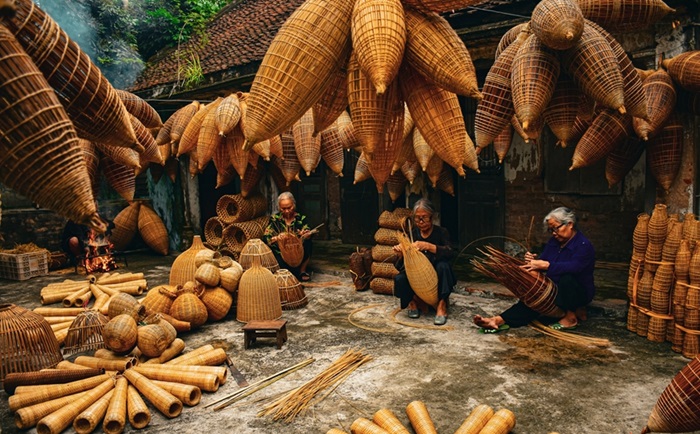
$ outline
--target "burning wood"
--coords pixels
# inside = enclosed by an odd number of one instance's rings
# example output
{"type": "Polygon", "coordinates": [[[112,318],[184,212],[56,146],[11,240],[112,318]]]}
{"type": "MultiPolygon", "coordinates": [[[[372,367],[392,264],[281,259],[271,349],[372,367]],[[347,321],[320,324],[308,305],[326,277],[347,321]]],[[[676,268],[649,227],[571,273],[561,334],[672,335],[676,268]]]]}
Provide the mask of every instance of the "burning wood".
{"type": "Polygon", "coordinates": [[[85,256],[77,258],[82,261],[82,263],[87,273],[102,272],[107,272],[118,268],[112,252],[113,246],[106,235],[99,235],[91,229],[88,233],[88,238],[85,243],[86,249],[85,256]]]}

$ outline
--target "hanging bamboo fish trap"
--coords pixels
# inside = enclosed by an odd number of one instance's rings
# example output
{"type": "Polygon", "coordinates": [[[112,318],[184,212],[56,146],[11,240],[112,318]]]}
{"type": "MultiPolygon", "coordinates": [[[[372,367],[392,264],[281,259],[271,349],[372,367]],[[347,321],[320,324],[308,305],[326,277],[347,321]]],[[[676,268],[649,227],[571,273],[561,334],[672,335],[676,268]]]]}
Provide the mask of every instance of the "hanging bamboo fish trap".
{"type": "Polygon", "coordinates": [[[371,173],[369,167],[370,163],[368,155],[364,152],[362,152],[356,162],[354,172],[353,185],[371,178],[371,173]]]}
{"type": "Polygon", "coordinates": [[[279,290],[282,310],[292,310],[302,308],[308,304],[308,299],[302,285],[294,275],[289,270],[283,269],[275,271],[274,276],[279,290]]]}
{"type": "Polygon", "coordinates": [[[686,90],[693,92],[700,92],[700,55],[700,51],[689,51],[669,59],[665,59],[662,64],[672,78],[674,82],[678,84],[686,90]]]}
{"type": "Polygon", "coordinates": [[[130,148],[118,147],[113,146],[99,142],[95,142],[96,147],[100,153],[109,158],[116,163],[123,165],[131,169],[135,169],[140,168],[139,153],[130,148]]]}
{"type": "Polygon", "coordinates": [[[584,23],[584,18],[581,10],[575,0],[543,0],[538,3],[533,10],[530,22],[530,28],[533,34],[546,46],[552,49],[559,50],[563,50],[571,48],[577,43],[583,33],[584,23]]]}
{"type": "MultiPolygon", "coordinates": [[[[505,158],[511,146],[513,139],[513,134],[514,130],[512,124],[507,124],[504,128],[502,132],[494,139],[493,144],[494,150],[498,158],[499,164],[501,164],[505,158]]],[[[545,111],[546,116],[547,111],[545,111]]]]}
{"type": "Polygon", "coordinates": [[[609,153],[606,159],[605,172],[606,179],[610,188],[623,180],[626,175],[630,172],[639,160],[645,149],[645,142],[634,136],[630,136],[620,145],[619,145],[609,153]]]}
{"type": "MultiPolygon", "coordinates": [[[[181,156],[186,154],[197,148],[199,133],[204,119],[211,110],[216,107],[210,103],[211,104],[201,105],[182,131],[176,151],[176,156],[181,156]]],[[[170,119],[177,119],[176,116],[182,115],[182,112],[178,113],[173,114],[170,119]]],[[[155,142],[160,143],[157,138],[155,142]]],[[[185,108],[179,110],[187,109],[187,105],[185,108]]],[[[180,124],[178,124],[178,128],[180,128],[180,124]]],[[[165,129],[165,125],[161,130],[165,129]]]]}
{"type": "Polygon", "coordinates": [[[666,123],[673,112],[677,100],[676,91],[672,80],[669,74],[662,69],[659,69],[644,80],[643,85],[647,100],[647,104],[649,115],[649,121],[637,118],[634,119],[634,129],[638,136],[643,140],[647,140],[658,134],[666,123]]]}
{"type": "Polygon", "coordinates": [[[271,250],[261,239],[257,238],[247,240],[242,250],[238,261],[245,271],[246,270],[251,267],[256,256],[260,258],[260,265],[268,269],[273,273],[279,269],[279,264],[271,250]]]}
{"type": "Polygon", "coordinates": [[[402,143],[392,168],[392,174],[399,170],[403,163],[409,160],[411,161],[415,161],[415,154],[412,148],[412,137],[415,125],[407,106],[404,102],[405,107],[404,114],[404,126],[403,130],[402,143]]]}
{"type": "Polygon", "coordinates": [[[354,126],[351,118],[347,111],[343,111],[339,116],[337,120],[338,124],[339,132],[341,137],[341,141],[345,149],[359,149],[361,145],[355,133],[354,126]]]}
{"type": "Polygon", "coordinates": [[[680,170],[682,161],[683,133],[683,124],[677,115],[672,115],[665,125],[661,129],[659,134],[649,140],[646,147],[647,153],[647,161],[648,167],[657,183],[667,192],[677,177],[680,170]]]}
{"type": "Polygon", "coordinates": [[[310,108],[301,118],[294,123],[292,129],[294,140],[294,144],[297,158],[301,166],[308,176],[313,172],[320,161],[321,136],[313,136],[314,129],[313,112],[310,108]]]}
{"type": "Polygon", "coordinates": [[[243,322],[248,322],[252,320],[273,320],[282,317],[282,311],[280,293],[276,279],[271,271],[261,265],[261,256],[254,256],[250,267],[242,275],[239,283],[236,313],[236,320],[243,322]]]}
{"type": "Polygon", "coordinates": [[[200,108],[200,104],[197,100],[192,102],[178,109],[172,116],[174,120],[169,132],[169,140],[174,149],[176,150],[175,155],[182,155],[179,151],[179,143],[185,130],[193,118],[200,108]]]}
{"type": "Polygon", "coordinates": [[[262,178],[265,173],[265,168],[261,165],[255,167],[249,164],[246,170],[247,175],[245,179],[241,179],[240,192],[242,196],[246,198],[257,193],[260,193],[260,189],[259,185],[262,178]]]}
{"type": "Polygon", "coordinates": [[[321,133],[335,123],[338,118],[348,105],[347,94],[347,65],[346,65],[337,70],[326,88],[324,93],[316,103],[312,106],[314,123],[314,135],[321,133]]]}
{"type": "Polygon", "coordinates": [[[320,153],[323,160],[331,171],[332,171],[340,177],[343,177],[343,171],[345,155],[337,120],[321,132],[321,144],[320,153]]]}
{"type": "Polygon", "coordinates": [[[570,168],[571,170],[592,165],[604,158],[619,146],[623,145],[632,133],[632,119],[629,115],[620,113],[610,109],[606,109],[596,116],[591,125],[577,143],[570,168]]]}
{"type": "Polygon", "coordinates": [[[393,102],[390,107],[391,111],[389,114],[391,119],[386,130],[383,145],[375,149],[369,164],[369,171],[376,184],[378,192],[383,192],[383,187],[390,176],[394,163],[402,145],[403,140],[404,118],[405,111],[401,100],[399,86],[391,84],[385,93],[392,94],[393,102]]]}
{"type": "Polygon", "coordinates": [[[104,155],[101,155],[100,164],[100,168],[110,186],[124,199],[128,202],[132,202],[134,199],[136,186],[134,169],[118,163],[104,155]]]}
{"type": "Polygon", "coordinates": [[[133,202],[126,208],[117,214],[113,221],[114,227],[110,236],[110,241],[116,250],[124,250],[129,244],[137,233],[138,227],[138,218],[140,206],[140,202],[133,202]]]}
{"type": "MultiPolygon", "coordinates": [[[[550,100],[547,106],[542,113],[543,119],[547,125],[552,131],[557,138],[560,146],[565,147],[571,142],[572,130],[577,115],[580,96],[578,89],[571,79],[567,76],[562,74],[560,76],[550,100]]],[[[496,145],[494,140],[494,146],[496,145]]]]}
{"type": "Polygon", "coordinates": [[[241,111],[239,99],[237,94],[232,93],[223,99],[216,109],[215,120],[219,135],[225,136],[231,132],[241,119],[241,111]]]}
{"type": "Polygon", "coordinates": [[[82,152],[83,159],[85,163],[90,181],[93,197],[97,197],[99,193],[100,182],[99,163],[99,153],[95,145],[90,141],[83,139],[79,139],[78,142],[82,152]]]}
{"type": "Polygon", "coordinates": [[[204,117],[199,132],[197,140],[197,165],[199,172],[203,171],[206,166],[212,159],[218,148],[223,145],[224,139],[218,132],[218,127],[216,121],[216,109],[223,99],[218,99],[210,104],[212,107],[204,117]]]}
{"type": "Polygon", "coordinates": [[[147,128],[160,128],[164,125],[159,114],[153,107],[140,97],[130,92],[123,90],[115,89],[116,94],[120,99],[129,113],[134,116],[147,128]]]}
{"type": "Polygon", "coordinates": [[[147,205],[142,204],[139,210],[138,219],[138,224],[139,232],[145,243],[153,250],[163,255],[167,255],[169,250],[169,238],[167,230],[164,223],[155,211],[147,205]]]}
{"type": "Polygon", "coordinates": [[[498,59],[501,53],[512,43],[516,40],[522,31],[525,31],[529,35],[531,32],[529,28],[529,22],[516,25],[512,27],[507,31],[503,35],[499,41],[495,53],[494,60],[498,59]]]}
{"type": "Polygon", "coordinates": [[[2,18],[1,23],[13,33],[26,52],[42,72],[65,108],[79,135],[87,140],[140,149],[128,117],[128,113],[115,90],[88,56],[60,27],[57,23],[31,0],[18,0],[17,5],[17,12],[14,18],[2,18]]]}
{"type": "Polygon", "coordinates": [[[656,22],[668,14],[676,11],[669,7],[661,0],[632,0],[628,1],[606,0],[576,0],[584,16],[588,19],[597,23],[612,32],[636,30],[643,29],[656,22]]]}

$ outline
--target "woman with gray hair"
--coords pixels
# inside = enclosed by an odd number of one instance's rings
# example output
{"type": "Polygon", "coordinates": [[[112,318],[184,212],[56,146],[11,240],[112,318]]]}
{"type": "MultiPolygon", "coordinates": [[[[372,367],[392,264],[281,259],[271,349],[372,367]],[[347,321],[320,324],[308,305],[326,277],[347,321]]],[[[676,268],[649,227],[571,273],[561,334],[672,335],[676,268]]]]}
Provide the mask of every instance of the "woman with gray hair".
{"type": "MultiPolygon", "coordinates": [[[[592,300],[595,294],[594,274],[595,254],[592,244],[578,229],[575,213],[570,208],[560,207],[548,213],[544,220],[546,230],[553,235],[545,246],[539,258],[529,251],[525,255],[526,264],[521,267],[528,271],[545,273],[557,286],[558,290],[555,304],[567,313],[549,326],[556,330],[571,330],[576,328],[579,320],[585,319],[585,308],[592,300]]],[[[489,317],[474,316],[474,323],[480,326],[480,333],[495,333],[513,327],[519,327],[528,324],[539,317],[538,313],[520,301],[500,315],[489,317]]]]}
{"type": "MultiPolygon", "coordinates": [[[[449,234],[445,228],[433,224],[434,207],[428,199],[419,199],[413,207],[413,220],[414,226],[412,230],[413,244],[416,249],[420,251],[428,258],[435,269],[438,277],[438,303],[434,320],[434,325],[444,325],[447,321],[449,297],[456,282],[456,279],[449,261],[454,257],[454,252],[451,248],[449,234]]],[[[399,258],[395,267],[401,271],[394,278],[394,295],[400,299],[401,309],[407,309],[408,318],[419,318],[421,310],[427,311],[427,304],[416,295],[409,282],[403,264],[403,251],[399,244],[393,248],[399,258]]]]}

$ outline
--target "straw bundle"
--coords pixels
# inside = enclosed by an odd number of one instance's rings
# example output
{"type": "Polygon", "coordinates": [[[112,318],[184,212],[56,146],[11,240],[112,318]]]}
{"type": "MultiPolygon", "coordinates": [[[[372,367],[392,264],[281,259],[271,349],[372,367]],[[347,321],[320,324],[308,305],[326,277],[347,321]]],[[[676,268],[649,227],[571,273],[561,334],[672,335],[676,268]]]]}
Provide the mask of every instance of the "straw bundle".
{"type": "Polygon", "coordinates": [[[37,424],[37,432],[43,434],[58,434],[70,425],[77,416],[107,393],[114,388],[114,381],[110,377],[89,391],[84,394],[78,399],[41,419],[37,424]]]}
{"type": "Polygon", "coordinates": [[[498,57],[487,74],[482,90],[483,98],[478,104],[475,119],[475,125],[476,145],[482,149],[492,143],[510,121],[514,113],[511,90],[511,74],[513,60],[519,49],[528,36],[528,32],[522,31],[518,36],[498,57]]]}
{"type": "Polygon", "coordinates": [[[100,168],[110,186],[123,198],[129,202],[133,201],[135,193],[135,174],[133,169],[122,164],[117,163],[110,158],[102,154],[100,160],[100,168]]]}
{"type": "Polygon", "coordinates": [[[262,195],[258,194],[249,196],[247,199],[238,193],[233,195],[223,195],[217,202],[217,215],[223,225],[227,225],[239,222],[248,221],[261,216],[267,212],[267,199],[262,195]]]}
{"type": "Polygon", "coordinates": [[[95,310],[87,310],[79,314],[71,324],[68,330],[64,343],[64,354],[71,354],[88,350],[92,350],[104,348],[104,343],[102,335],[104,325],[109,321],[108,317],[95,310]]]}
{"type": "Polygon", "coordinates": [[[273,273],[279,269],[279,265],[270,248],[259,238],[254,238],[248,240],[245,244],[240,254],[239,261],[244,270],[251,268],[256,257],[260,258],[260,265],[268,269],[273,273]]]}
{"type": "Polygon", "coordinates": [[[516,419],[514,413],[507,409],[500,409],[492,416],[480,432],[480,434],[495,434],[508,433],[512,431],[516,424],[516,419]]]}
{"type": "Polygon", "coordinates": [[[417,434],[437,434],[437,431],[431,418],[427,408],[422,401],[413,401],[406,406],[406,413],[413,428],[417,434]]]}
{"type": "Polygon", "coordinates": [[[119,354],[125,354],[129,352],[136,346],[137,338],[137,323],[131,315],[127,314],[123,314],[117,316],[109,321],[103,328],[103,336],[105,347],[119,354]]]}
{"type": "Polygon", "coordinates": [[[352,422],[350,427],[351,433],[356,434],[389,434],[389,432],[381,427],[375,423],[365,418],[361,417],[352,422]]]}
{"type": "Polygon", "coordinates": [[[608,155],[615,149],[623,145],[629,137],[632,131],[632,118],[628,115],[617,112],[610,109],[605,109],[596,116],[591,125],[578,142],[576,146],[571,165],[569,170],[591,166],[608,155]]]}
{"type": "Polygon", "coordinates": [[[584,16],[589,19],[612,31],[635,30],[643,29],[659,20],[669,13],[674,12],[674,9],[670,8],[661,0],[630,0],[626,1],[606,0],[576,0],[584,16]]]}
{"type": "Polygon", "coordinates": [[[375,294],[393,295],[394,289],[394,281],[392,277],[392,279],[381,277],[373,277],[369,283],[369,287],[371,291],[375,294]]]}
{"type": "Polygon", "coordinates": [[[660,131],[658,135],[649,140],[647,146],[647,155],[648,167],[657,183],[667,192],[680,172],[683,141],[683,124],[677,115],[671,115],[666,124],[660,131]]]}
{"type": "Polygon", "coordinates": [[[634,136],[630,136],[622,145],[619,145],[609,153],[606,159],[605,172],[606,179],[610,187],[612,187],[622,181],[627,174],[629,173],[639,160],[645,149],[645,143],[634,136]]]}
{"type": "Polygon", "coordinates": [[[538,3],[533,10],[530,22],[530,29],[544,45],[550,48],[558,50],[563,50],[571,48],[577,43],[583,33],[584,23],[584,18],[582,13],[575,0],[543,0],[538,3]]]}
{"type": "Polygon", "coordinates": [[[169,248],[169,240],[167,228],[159,216],[153,209],[143,203],[139,210],[138,221],[138,225],[139,231],[145,243],[153,250],[163,255],[167,255],[169,248]]]}
{"type": "Polygon", "coordinates": [[[163,124],[159,114],[153,107],[140,97],[130,92],[124,90],[116,89],[114,90],[122,102],[126,110],[135,117],[147,128],[161,128],[163,124]]]}
{"type": "Polygon", "coordinates": [[[275,36],[262,61],[251,87],[248,99],[248,111],[246,117],[246,147],[281,133],[288,128],[308,110],[321,96],[336,71],[344,66],[351,47],[350,34],[352,9],[355,2],[348,0],[339,1],[333,8],[328,8],[325,0],[309,0],[301,5],[285,22],[275,36]]]}
{"type": "Polygon", "coordinates": [[[474,408],[469,415],[460,426],[454,434],[478,434],[488,422],[494,414],[493,409],[487,405],[481,404],[474,408]]]}
{"type": "Polygon", "coordinates": [[[191,290],[185,289],[183,288],[178,291],[178,295],[171,306],[169,314],[178,320],[188,322],[190,323],[192,327],[198,327],[202,325],[207,321],[208,315],[207,309],[206,307],[197,294],[195,289],[191,290]]]}
{"type": "Polygon", "coordinates": [[[248,322],[252,320],[271,320],[281,318],[282,312],[280,294],[275,277],[270,270],[261,266],[261,258],[253,255],[252,264],[242,275],[239,283],[236,315],[236,319],[241,322],[248,322]]]}
{"type": "Polygon", "coordinates": [[[289,270],[283,269],[275,271],[274,276],[279,290],[282,310],[294,310],[306,306],[308,303],[308,299],[301,284],[293,274],[289,270]]]}
{"type": "Polygon", "coordinates": [[[91,141],[138,149],[138,143],[128,117],[128,113],[119,97],[107,79],[101,74],[100,70],[80,48],[59,26],[54,20],[30,0],[17,1],[17,13],[13,19],[3,18],[2,23],[17,39],[42,73],[65,108],[80,136],[91,141]]]}
{"type": "Polygon", "coordinates": [[[352,46],[361,70],[366,74],[376,90],[377,94],[384,93],[398,73],[403,57],[407,37],[403,6],[399,0],[358,0],[352,9],[351,24],[351,34],[352,46]]]}
{"type": "Polygon", "coordinates": [[[398,244],[402,247],[405,268],[408,280],[416,295],[428,304],[434,307],[438,305],[437,288],[438,279],[434,268],[426,256],[417,250],[407,236],[398,232],[398,244]]]}
{"type": "Polygon", "coordinates": [[[619,65],[615,54],[606,39],[596,30],[590,26],[584,26],[584,30],[580,40],[573,48],[563,51],[561,59],[562,64],[579,88],[585,93],[603,106],[625,113],[623,83],[619,65]]]}
{"type": "Polygon", "coordinates": [[[135,388],[164,415],[169,418],[177,417],[182,412],[182,402],[174,396],[160,387],[156,385],[149,379],[142,374],[133,369],[125,371],[124,375],[135,388]]]}
{"type": "Polygon", "coordinates": [[[320,153],[323,160],[331,171],[332,171],[340,177],[343,177],[344,158],[345,160],[343,145],[339,129],[338,122],[334,121],[333,123],[321,132],[321,144],[320,153]]]}
{"type": "Polygon", "coordinates": [[[386,408],[383,408],[374,413],[372,421],[390,434],[409,434],[408,430],[402,424],[391,410],[386,408]]]}
{"type": "Polygon", "coordinates": [[[445,19],[438,15],[432,14],[422,14],[407,8],[405,15],[407,34],[405,57],[407,63],[425,77],[429,77],[436,85],[450,92],[478,99],[482,97],[478,89],[475,69],[470,55],[463,42],[445,19]]]}
{"type": "Polygon", "coordinates": [[[510,256],[490,246],[486,245],[483,258],[471,260],[477,271],[500,282],[529,307],[545,316],[560,317],[564,315],[563,310],[554,304],[557,293],[557,287],[549,278],[540,273],[531,273],[521,268],[525,261],[510,256]]]}
{"type": "Polygon", "coordinates": [[[676,92],[673,82],[669,74],[664,69],[659,69],[644,80],[643,85],[647,100],[647,104],[649,115],[649,121],[637,118],[634,119],[634,130],[641,139],[648,140],[659,133],[673,112],[677,100],[676,92]]]}

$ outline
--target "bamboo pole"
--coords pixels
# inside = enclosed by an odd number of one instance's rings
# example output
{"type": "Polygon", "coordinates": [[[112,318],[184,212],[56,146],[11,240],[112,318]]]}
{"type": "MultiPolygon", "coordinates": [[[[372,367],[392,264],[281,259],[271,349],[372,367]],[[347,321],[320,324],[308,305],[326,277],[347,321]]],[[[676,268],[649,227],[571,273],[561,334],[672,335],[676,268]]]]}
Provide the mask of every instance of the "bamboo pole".
{"type": "Polygon", "coordinates": [[[104,418],[102,426],[104,431],[108,434],[116,434],[121,433],[124,429],[126,424],[127,404],[127,392],[128,382],[125,377],[119,377],[116,382],[111,399],[104,418]]]}
{"type": "Polygon", "coordinates": [[[88,434],[95,430],[100,421],[104,418],[115,390],[111,390],[78,415],[73,422],[73,427],[78,434],[88,434]]]}
{"type": "Polygon", "coordinates": [[[14,421],[17,428],[22,429],[28,429],[36,425],[42,418],[67,405],[83,396],[87,392],[80,392],[75,394],[65,396],[42,402],[21,408],[16,411],[14,415],[14,421]]]}
{"type": "Polygon", "coordinates": [[[8,405],[11,411],[16,411],[21,408],[31,405],[94,388],[103,382],[113,377],[107,374],[100,375],[64,384],[46,385],[18,386],[15,390],[15,394],[8,398],[8,405]]]}
{"type": "Polygon", "coordinates": [[[177,416],[181,413],[183,406],[181,401],[171,394],[155,384],[149,379],[131,368],[123,374],[135,388],[139,390],[159,411],[167,417],[172,418],[177,416]]]}
{"type": "Polygon", "coordinates": [[[68,427],[75,418],[79,414],[108,392],[114,387],[114,381],[110,378],[88,392],[80,398],[72,403],[60,409],[41,419],[37,425],[37,434],[58,434],[68,427]]]}
{"type": "Polygon", "coordinates": [[[201,393],[201,389],[196,386],[194,386],[177,382],[173,382],[156,380],[152,380],[154,384],[162,388],[172,394],[188,406],[195,406],[200,402],[202,394],[201,393]]]}
{"type": "Polygon", "coordinates": [[[200,347],[171,360],[164,364],[169,365],[178,365],[189,359],[205,353],[214,349],[213,345],[209,344],[200,347]]]}
{"type": "Polygon", "coordinates": [[[80,288],[76,290],[72,290],[64,292],[57,292],[49,294],[44,295],[40,295],[40,301],[42,305],[52,304],[56,303],[61,302],[65,299],[65,297],[69,296],[76,292],[80,291],[80,288]]]}
{"type": "Polygon", "coordinates": [[[63,282],[50,284],[41,289],[40,295],[46,295],[51,294],[55,292],[68,292],[78,290],[89,283],[82,281],[78,281],[66,280],[63,282]]]}
{"type": "Polygon", "coordinates": [[[127,406],[129,422],[134,429],[141,429],[145,427],[150,423],[151,415],[149,410],[146,404],[136,388],[129,383],[127,393],[127,406]]]}

